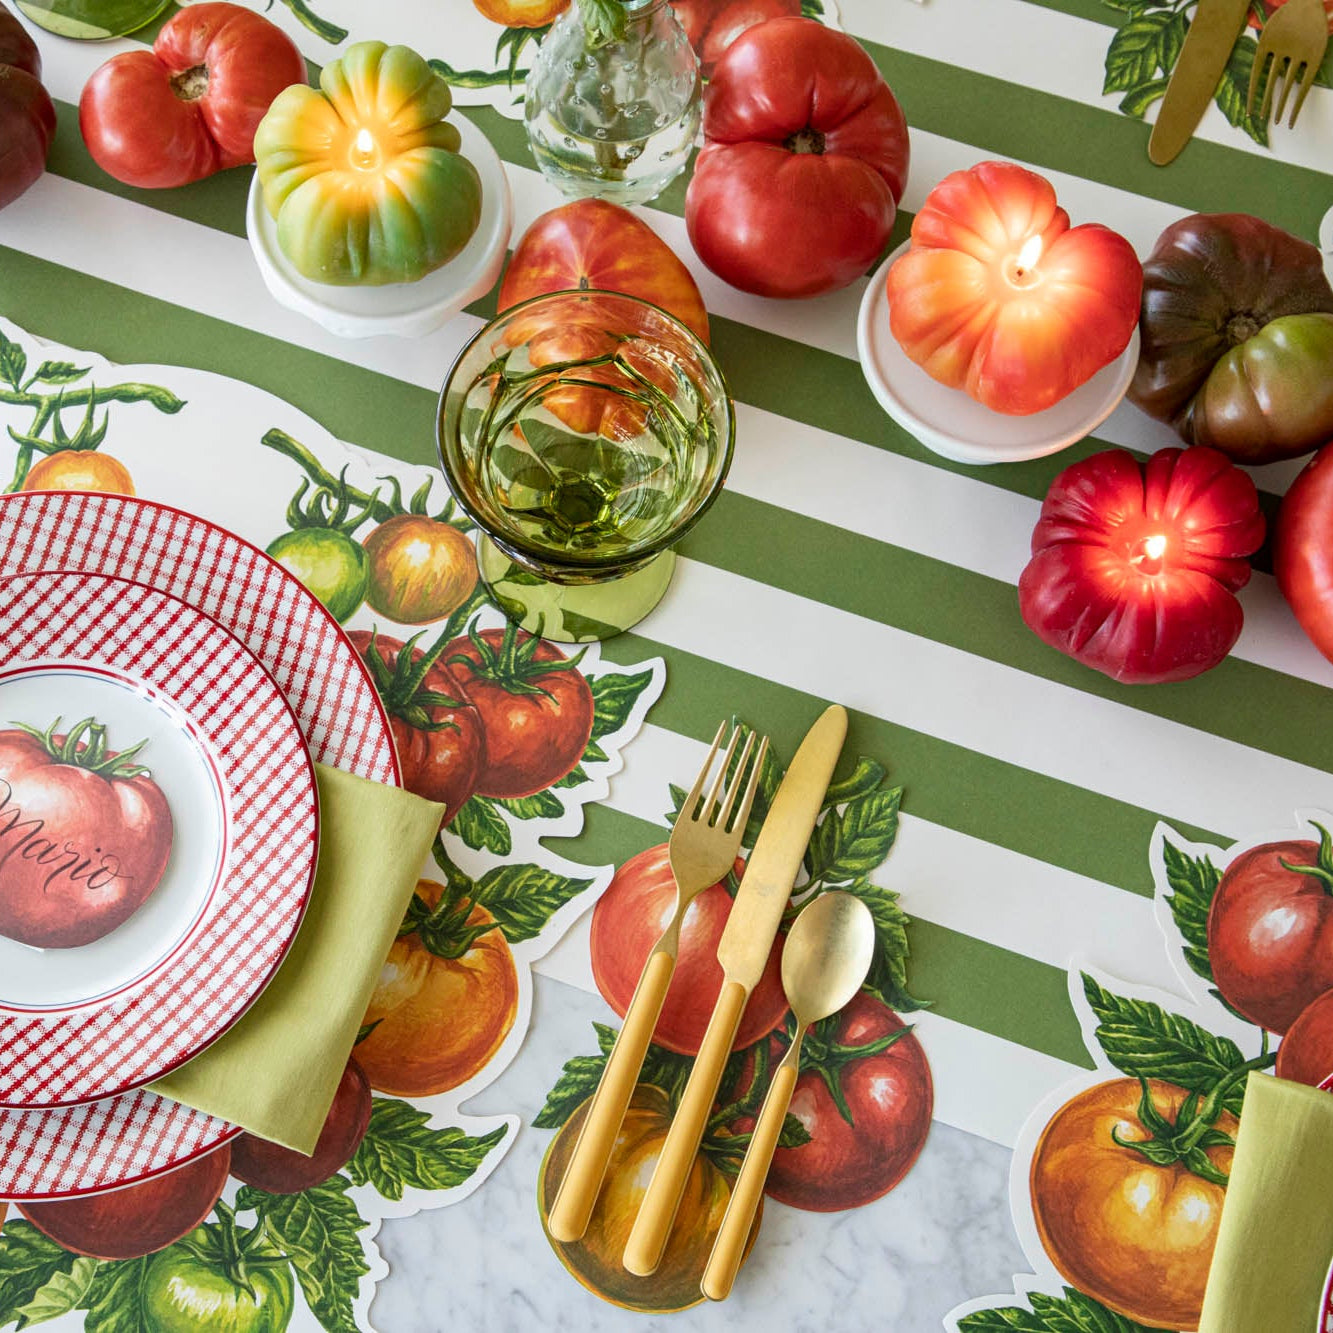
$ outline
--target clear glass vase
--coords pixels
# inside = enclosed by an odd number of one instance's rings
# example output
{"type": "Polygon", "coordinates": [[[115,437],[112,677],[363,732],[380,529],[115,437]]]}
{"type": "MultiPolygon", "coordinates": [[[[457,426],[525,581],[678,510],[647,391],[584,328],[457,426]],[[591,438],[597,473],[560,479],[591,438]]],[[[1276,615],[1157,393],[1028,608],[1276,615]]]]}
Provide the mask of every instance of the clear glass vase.
{"type": "Polygon", "coordinates": [[[598,47],[588,46],[578,0],[574,0],[546,35],[526,80],[525,120],[529,141],[542,173],[569,197],[600,196],[622,204],[640,203],[655,197],[686,167],[700,124],[700,79],[698,61],[667,0],[627,0],[625,37],[598,47]]]}

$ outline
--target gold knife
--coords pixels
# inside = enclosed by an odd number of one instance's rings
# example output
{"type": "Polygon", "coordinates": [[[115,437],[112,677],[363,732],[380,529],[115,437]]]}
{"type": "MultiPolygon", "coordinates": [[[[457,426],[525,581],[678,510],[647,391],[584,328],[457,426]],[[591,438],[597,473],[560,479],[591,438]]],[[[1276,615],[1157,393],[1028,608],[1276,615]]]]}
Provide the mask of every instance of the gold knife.
{"type": "Polygon", "coordinates": [[[665,1249],[748,997],[761,977],[846,735],[847,714],[836,704],[825,711],[803,740],[773,801],[748,863],[716,952],[724,971],[724,982],[698,1054],[627,1243],[622,1262],[631,1273],[645,1276],[656,1270],[665,1249]]]}
{"type": "Polygon", "coordinates": [[[1199,0],[1149,141],[1148,154],[1153,164],[1164,165],[1173,160],[1189,141],[1214,94],[1245,23],[1251,0],[1199,0]]]}

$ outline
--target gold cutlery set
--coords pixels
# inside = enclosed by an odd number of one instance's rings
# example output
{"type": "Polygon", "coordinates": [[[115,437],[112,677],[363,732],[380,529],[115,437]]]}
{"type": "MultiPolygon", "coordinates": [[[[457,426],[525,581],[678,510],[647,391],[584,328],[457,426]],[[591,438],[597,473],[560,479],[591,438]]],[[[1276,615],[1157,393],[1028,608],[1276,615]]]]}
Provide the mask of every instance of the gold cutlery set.
{"type": "MultiPolygon", "coordinates": [[[[629,1272],[646,1277],[661,1261],[749,995],[763,973],[846,735],[846,711],[835,705],[826,710],[807,734],[774,797],[749,859],[716,952],[725,977],[704,1037],[626,1245],[622,1263],[629,1272]]],[[[548,1229],[556,1241],[577,1241],[587,1227],[673,973],[682,920],[692,900],[731,868],[752,808],[768,743],[734,729],[711,786],[708,780],[724,738],[724,723],[675,822],[669,841],[670,865],[677,884],[676,912],[648,957],[549,1214],[548,1229]]],[[[805,906],[790,929],[782,954],[782,981],[798,1025],[792,1045],[774,1072],[702,1281],[703,1294],[715,1300],[725,1299],[740,1265],[798,1074],[801,1041],[807,1027],[842,1008],[860,989],[871,963],[875,931],[868,907],[851,893],[821,893],[805,906]]]]}
{"type": "MultiPolygon", "coordinates": [[[[1172,161],[1190,140],[1203,113],[1212,98],[1246,22],[1252,0],[1199,0],[1149,141],[1148,156],[1158,166],[1172,161]]],[[[1253,116],[1261,87],[1264,91],[1258,118],[1267,123],[1276,96],[1275,121],[1280,122],[1291,92],[1297,90],[1287,126],[1293,126],[1322,62],[1329,35],[1327,14],[1322,0],[1290,0],[1267,17],[1256,52],[1247,93],[1246,113],[1253,116]]]]}

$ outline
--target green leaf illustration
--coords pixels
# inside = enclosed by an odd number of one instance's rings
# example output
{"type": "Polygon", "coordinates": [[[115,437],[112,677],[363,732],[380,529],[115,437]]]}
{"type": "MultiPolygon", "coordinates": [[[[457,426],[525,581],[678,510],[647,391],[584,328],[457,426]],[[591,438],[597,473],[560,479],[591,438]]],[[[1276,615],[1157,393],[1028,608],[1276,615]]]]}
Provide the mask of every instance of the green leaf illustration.
{"type": "Polygon", "coordinates": [[[77,1256],[70,1254],[23,1219],[11,1218],[0,1234],[0,1326],[15,1319],[36,1294],[58,1274],[68,1274],[74,1266],[77,1256]]]}
{"type": "Polygon", "coordinates": [[[27,365],[27,354],[19,344],[0,333],[0,377],[4,378],[14,390],[20,390],[27,365]]]}
{"type": "MultiPolygon", "coordinates": [[[[1095,1037],[1112,1065],[1129,1076],[1164,1080],[1206,1095],[1224,1075],[1247,1062],[1238,1047],[1228,1038],[1215,1036],[1185,1017],[1170,1013],[1155,1003],[1119,996],[1104,989],[1089,974],[1081,973],[1085,996],[1098,1020],[1095,1037]]],[[[1223,1105],[1238,1115],[1245,1090],[1242,1082],[1230,1091],[1223,1105]]]]}
{"type": "Polygon", "coordinates": [[[646,670],[630,675],[611,673],[589,678],[594,704],[594,714],[590,740],[595,742],[620,730],[627,722],[638,698],[652,681],[652,670],[646,670]]]}
{"type": "MultiPolygon", "coordinates": [[[[1258,43],[1246,36],[1242,36],[1233,49],[1227,65],[1224,70],[1215,95],[1216,103],[1231,125],[1240,128],[1256,142],[1264,146],[1268,146],[1268,122],[1250,114],[1246,109],[1250,79],[1258,43]]],[[[1256,97],[1256,112],[1261,104],[1261,95],[1256,97]]]]}
{"type": "Polygon", "coordinates": [[[1168,76],[1163,76],[1128,92],[1119,105],[1119,109],[1125,114],[1141,120],[1152,104],[1164,96],[1170,80],[1168,76]]]}
{"type": "Polygon", "coordinates": [[[152,1255],[122,1262],[102,1262],[97,1266],[85,1299],[86,1317],[83,1333],[157,1333],[157,1326],[150,1322],[143,1298],[144,1281],[152,1255]]]}
{"type": "Polygon", "coordinates": [[[1208,950],[1207,927],[1208,914],[1221,877],[1220,872],[1207,856],[1196,859],[1187,856],[1172,844],[1163,839],[1163,859],[1167,881],[1172,891],[1166,900],[1184,942],[1184,956],[1192,971],[1205,980],[1213,980],[1208,950]]]}
{"type": "Polygon", "coordinates": [[[911,919],[898,907],[898,894],[867,882],[850,885],[848,890],[864,901],[870,909],[875,924],[876,946],[865,988],[875,995],[891,1008],[900,1012],[910,1012],[927,1007],[926,1003],[915,998],[907,990],[906,966],[909,953],[907,929],[911,919]]]}
{"type": "Polygon", "coordinates": [[[328,1333],[358,1333],[353,1307],[361,1277],[369,1272],[360,1233],[368,1226],[348,1193],[352,1183],[340,1173],[305,1191],[290,1195],[273,1195],[246,1185],[237,1195],[237,1210],[253,1209],[267,1223],[281,1251],[289,1256],[311,1310],[328,1333]]]}
{"type": "Polygon", "coordinates": [[[469,1136],[457,1127],[430,1128],[429,1114],[397,1099],[374,1098],[369,1129],[345,1171],[356,1185],[371,1184],[382,1196],[395,1201],[401,1200],[406,1189],[443,1190],[457,1188],[471,1177],[492,1149],[506,1136],[507,1125],[479,1137],[469,1136]]]}
{"type": "Polygon", "coordinates": [[[902,789],[896,788],[881,788],[847,804],[843,809],[830,811],[816,828],[811,843],[811,877],[826,887],[849,887],[863,882],[884,861],[896,838],[902,789]]]}
{"type": "Polygon", "coordinates": [[[29,379],[28,383],[40,383],[50,385],[60,385],[74,382],[89,374],[92,367],[79,367],[69,362],[57,361],[43,361],[29,379]]]}
{"type": "Polygon", "coordinates": [[[1065,1287],[1063,1298],[1052,1297],[1040,1292],[1030,1292],[1027,1297],[1032,1309],[1005,1307],[971,1313],[958,1320],[958,1333],[1150,1333],[1146,1327],[1103,1306],[1092,1298],[1072,1288],[1065,1287]]]}
{"type": "Polygon", "coordinates": [[[881,763],[860,755],[851,774],[830,784],[824,796],[823,808],[827,809],[872,794],[885,780],[888,774],[881,763]]]}
{"type": "Polygon", "coordinates": [[[18,1328],[47,1321],[83,1307],[99,1265],[99,1260],[80,1255],[68,1272],[61,1271],[54,1274],[18,1312],[18,1328]]]}
{"type": "Polygon", "coordinates": [[[557,818],[564,812],[564,807],[559,798],[550,790],[543,790],[530,797],[496,799],[495,804],[518,819],[557,818]]]}
{"type": "Polygon", "coordinates": [[[473,796],[459,810],[447,827],[450,832],[458,837],[469,847],[475,850],[489,850],[500,856],[508,856],[512,850],[512,837],[508,825],[489,798],[473,796]]]}
{"type": "Polygon", "coordinates": [[[509,941],[515,943],[534,938],[542,932],[554,914],[570,900],[591,886],[592,879],[576,879],[560,875],[537,865],[499,865],[486,872],[475,884],[474,900],[488,909],[509,941]]]}
{"type": "Polygon", "coordinates": [[[1105,59],[1104,93],[1131,91],[1152,81],[1159,71],[1171,71],[1179,55],[1187,26],[1183,12],[1154,8],[1137,13],[1114,34],[1105,59]]]}

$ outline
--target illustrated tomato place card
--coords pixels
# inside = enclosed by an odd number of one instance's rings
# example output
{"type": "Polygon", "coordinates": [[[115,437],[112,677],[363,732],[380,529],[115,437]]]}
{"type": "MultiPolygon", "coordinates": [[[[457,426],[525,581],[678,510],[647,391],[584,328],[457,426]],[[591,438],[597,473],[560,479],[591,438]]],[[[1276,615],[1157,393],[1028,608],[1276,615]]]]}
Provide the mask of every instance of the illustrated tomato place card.
{"type": "Polygon", "coordinates": [[[0,672],[0,1007],[38,1010],[66,1009],[109,994],[145,975],[187,932],[224,871],[227,849],[227,800],[216,760],[193,724],[172,701],[122,671],[88,661],[23,662],[0,672]]]}

